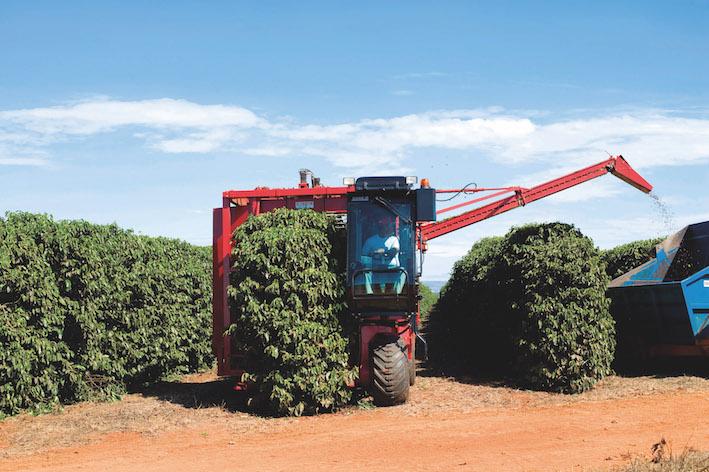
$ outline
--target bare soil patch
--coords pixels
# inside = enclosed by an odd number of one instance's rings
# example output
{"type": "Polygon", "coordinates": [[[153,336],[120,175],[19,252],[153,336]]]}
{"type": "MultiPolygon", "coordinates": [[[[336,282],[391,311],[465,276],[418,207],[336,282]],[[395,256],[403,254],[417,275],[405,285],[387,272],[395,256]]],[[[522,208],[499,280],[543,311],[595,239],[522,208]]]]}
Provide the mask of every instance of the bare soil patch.
{"type": "Polygon", "coordinates": [[[481,383],[475,379],[436,377],[421,373],[408,404],[393,408],[375,409],[349,408],[335,414],[304,418],[265,418],[249,414],[228,384],[210,373],[184,377],[181,381],[164,383],[148,391],[126,395],[121,402],[73,405],[51,414],[36,416],[22,415],[0,422],[0,470],[110,470],[211,470],[219,466],[243,470],[290,470],[296,466],[304,470],[348,470],[367,467],[376,469],[396,458],[396,463],[417,470],[460,468],[467,470],[551,470],[607,469],[620,466],[635,458],[645,461],[651,458],[650,447],[664,437],[678,452],[688,447],[709,451],[709,400],[709,380],[698,376],[638,377],[608,377],[593,390],[576,396],[521,390],[493,382],[481,383]]]}
{"type": "Polygon", "coordinates": [[[656,376],[646,375],[633,377],[609,376],[598,383],[594,389],[580,394],[571,395],[520,389],[512,387],[501,381],[487,381],[466,377],[453,377],[435,376],[423,370],[424,376],[419,376],[410,402],[400,408],[408,414],[417,414],[440,410],[455,412],[468,412],[483,408],[513,408],[572,404],[580,402],[608,400],[673,392],[709,392],[709,379],[695,375],[656,376]]]}
{"type": "Polygon", "coordinates": [[[248,431],[261,431],[289,419],[269,419],[247,413],[228,380],[220,379],[212,372],[184,376],[176,382],[163,382],[143,392],[127,394],[120,401],[103,403],[88,402],[62,407],[51,413],[37,416],[25,414],[9,418],[0,423],[0,458],[19,456],[95,441],[110,433],[134,433],[149,437],[170,431],[195,427],[205,424],[218,424],[236,434],[248,431]]]}

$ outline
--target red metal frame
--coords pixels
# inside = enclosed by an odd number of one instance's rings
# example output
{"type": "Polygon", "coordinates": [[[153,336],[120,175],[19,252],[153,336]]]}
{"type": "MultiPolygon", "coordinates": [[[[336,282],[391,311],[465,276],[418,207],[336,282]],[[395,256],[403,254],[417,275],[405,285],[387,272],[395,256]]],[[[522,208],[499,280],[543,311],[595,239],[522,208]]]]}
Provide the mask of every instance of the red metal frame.
{"type": "MultiPolygon", "coordinates": [[[[440,213],[474,203],[509,192],[513,194],[483,206],[444,220],[421,225],[421,234],[424,242],[441,236],[540,199],[549,196],[600,176],[610,173],[633,186],[646,193],[652,191],[652,185],[634,171],[622,156],[616,156],[580,170],[528,189],[519,187],[513,187],[489,189],[472,189],[464,192],[500,190],[494,194],[456,205],[438,212],[440,213]]],[[[445,190],[449,192],[454,190],[445,190]]]]}
{"type": "MultiPolygon", "coordinates": [[[[250,216],[283,207],[292,208],[305,208],[332,213],[347,213],[347,195],[355,190],[354,186],[342,187],[309,186],[302,181],[298,188],[273,189],[262,187],[251,190],[230,190],[223,193],[222,207],[213,210],[213,349],[218,362],[218,375],[241,376],[244,370],[240,367],[239,354],[230,352],[231,340],[224,333],[231,323],[227,295],[231,262],[230,258],[232,233],[250,216]]],[[[488,195],[438,210],[437,215],[509,193],[512,194],[485,205],[437,222],[419,224],[420,247],[425,250],[427,241],[577,185],[610,172],[624,181],[645,192],[649,192],[653,187],[631,168],[622,156],[616,156],[578,171],[531,188],[512,187],[460,189],[438,189],[437,193],[463,193],[494,192],[488,195]]],[[[366,385],[369,380],[368,361],[370,343],[376,337],[383,334],[400,336],[409,347],[408,354],[412,359],[415,338],[410,325],[372,318],[364,320],[360,330],[360,385],[366,385]]]]}
{"type": "Polygon", "coordinates": [[[400,324],[377,324],[382,321],[377,318],[363,320],[365,324],[361,325],[360,330],[359,348],[360,356],[360,369],[357,384],[363,386],[368,385],[370,380],[369,362],[369,350],[373,340],[378,336],[395,336],[401,339],[404,344],[410,347],[406,350],[409,361],[413,360],[413,348],[415,341],[415,336],[410,324],[406,318],[399,319],[400,324]]]}
{"type": "Polygon", "coordinates": [[[231,241],[233,233],[250,215],[255,215],[283,207],[294,209],[300,207],[333,213],[346,213],[347,193],[354,191],[354,187],[304,187],[284,189],[272,189],[261,187],[253,190],[238,191],[232,190],[223,192],[223,207],[213,209],[213,337],[212,341],[213,351],[217,359],[218,375],[240,377],[243,372],[239,362],[239,354],[231,352],[231,337],[224,334],[231,323],[231,319],[227,299],[227,292],[231,262],[231,241]]]}

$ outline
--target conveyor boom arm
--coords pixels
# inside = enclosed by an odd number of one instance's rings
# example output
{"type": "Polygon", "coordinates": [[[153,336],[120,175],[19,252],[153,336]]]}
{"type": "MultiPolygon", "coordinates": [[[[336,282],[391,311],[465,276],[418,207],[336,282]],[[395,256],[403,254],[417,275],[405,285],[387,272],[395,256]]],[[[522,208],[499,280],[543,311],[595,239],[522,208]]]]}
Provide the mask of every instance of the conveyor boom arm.
{"type": "MultiPolygon", "coordinates": [[[[567,189],[606,174],[611,173],[625,182],[646,193],[652,191],[652,186],[630,166],[624,158],[619,155],[572,173],[547,182],[528,189],[517,187],[509,187],[507,191],[514,193],[493,202],[458,215],[439,221],[422,225],[421,230],[423,241],[427,241],[473,224],[567,189]]],[[[456,207],[482,200],[483,198],[457,205],[456,207]]],[[[492,196],[507,192],[503,189],[492,196]]],[[[452,208],[440,210],[437,213],[442,213],[452,208]]]]}

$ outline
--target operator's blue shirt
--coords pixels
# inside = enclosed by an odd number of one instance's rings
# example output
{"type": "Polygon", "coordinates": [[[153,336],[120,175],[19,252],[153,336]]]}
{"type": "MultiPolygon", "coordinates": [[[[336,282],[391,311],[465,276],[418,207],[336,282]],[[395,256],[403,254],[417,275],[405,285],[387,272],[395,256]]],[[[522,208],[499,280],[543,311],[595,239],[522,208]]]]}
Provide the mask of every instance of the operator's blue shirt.
{"type": "Polygon", "coordinates": [[[363,247],[362,254],[369,257],[371,254],[373,266],[384,266],[388,268],[393,268],[400,267],[398,252],[400,248],[398,239],[395,235],[391,235],[382,237],[376,234],[367,239],[363,247]],[[374,252],[379,249],[383,249],[389,253],[394,248],[396,251],[394,255],[388,257],[383,254],[375,254],[374,252]]]}

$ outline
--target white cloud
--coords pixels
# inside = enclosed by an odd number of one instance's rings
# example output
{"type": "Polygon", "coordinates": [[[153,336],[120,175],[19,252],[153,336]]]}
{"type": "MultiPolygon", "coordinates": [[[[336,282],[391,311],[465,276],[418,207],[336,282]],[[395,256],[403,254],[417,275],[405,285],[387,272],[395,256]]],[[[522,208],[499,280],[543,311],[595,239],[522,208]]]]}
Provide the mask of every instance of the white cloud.
{"type": "Polygon", "coordinates": [[[49,164],[46,154],[40,150],[34,149],[32,145],[26,146],[3,142],[3,136],[0,132],[0,166],[44,166],[49,164]]]}
{"type": "Polygon", "coordinates": [[[38,158],[27,158],[19,157],[15,158],[9,157],[4,157],[0,156],[0,165],[21,166],[42,166],[47,165],[48,161],[46,159],[38,158]]]}
{"type": "Polygon", "coordinates": [[[661,215],[651,213],[645,216],[601,219],[590,222],[578,222],[577,224],[584,234],[591,236],[596,244],[603,249],[611,248],[632,241],[667,236],[676,232],[687,225],[709,220],[709,212],[699,212],[695,213],[683,213],[674,215],[669,221],[661,215]]]}
{"type": "Polygon", "coordinates": [[[300,126],[292,124],[288,126],[283,125],[275,127],[270,131],[270,135],[279,138],[298,141],[322,141],[339,142],[347,139],[351,139],[361,128],[356,124],[342,124],[325,126],[315,125],[306,125],[300,126]]]}
{"type": "MultiPolygon", "coordinates": [[[[283,119],[269,119],[245,108],[233,105],[206,105],[168,98],[137,101],[124,101],[101,98],[61,106],[0,111],[0,147],[11,153],[14,161],[31,163],[34,155],[49,150],[52,144],[126,129],[152,149],[166,153],[197,153],[228,152],[238,155],[275,156],[307,155],[323,158],[340,167],[370,172],[400,170],[412,166],[407,162],[411,154],[439,150],[469,153],[505,165],[534,162],[542,163],[561,175],[563,170],[590,164],[604,157],[606,150],[612,153],[622,152],[636,168],[709,162],[709,118],[677,116],[677,111],[637,110],[630,112],[613,112],[588,118],[562,119],[555,121],[536,112],[506,112],[500,109],[434,111],[387,118],[376,118],[328,125],[301,123],[283,119]]],[[[584,198],[591,190],[566,194],[556,201],[584,198]]],[[[596,195],[614,193],[611,186],[595,188],[596,195]]]]}
{"type": "Polygon", "coordinates": [[[709,120],[698,118],[682,118],[656,112],[639,112],[632,114],[563,121],[539,126],[534,133],[519,140],[510,140],[503,148],[505,160],[524,161],[541,159],[576,164],[588,162],[589,156],[620,152],[633,163],[635,168],[644,168],[663,165],[677,165],[709,160],[709,120]]]}
{"type": "Polygon", "coordinates": [[[184,137],[178,138],[166,138],[159,135],[153,137],[152,148],[168,153],[207,153],[215,151],[221,148],[225,145],[238,139],[241,134],[228,128],[219,127],[208,131],[201,131],[188,134],[184,137]]]}
{"type": "Polygon", "coordinates": [[[395,96],[410,96],[414,95],[414,92],[410,90],[406,89],[397,89],[399,90],[394,90],[390,93],[395,96]]]}
{"type": "Polygon", "coordinates": [[[18,125],[28,130],[42,134],[70,134],[85,135],[108,131],[123,126],[142,126],[154,128],[195,128],[208,129],[216,127],[257,127],[264,126],[268,123],[249,110],[236,106],[214,105],[203,105],[183,100],[164,98],[154,100],[132,101],[100,100],[53,107],[13,110],[0,112],[0,122],[18,125]]]}
{"type": "Polygon", "coordinates": [[[254,156],[275,157],[287,156],[293,154],[293,150],[287,147],[269,146],[258,146],[260,147],[247,148],[242,151],[246,155],[254,156]]]}
{"type": "MultiPolygon", "coordinates": [[[[545,203],[574,203],[611,197],[628,190],[626,188],[627,184],[615,179],[599,177],[593,180],[584,182],[583,185],[579,185],[568,189],[545,198],[545,203]]],[[[539,172],[529,173],[515,180],[506,182],[504,185],[509,186],[517,186],[529,188],[557,178],[578,170],[581,166],[594,163],[584,162],[583,164],[564,166],[552,167],[539,172]]],[[[599,157],[598,163],[604,158],[599,157]]]]}
{"type": "Polygon", "coordinates": [[[492,116],[488,117],[459,117],[429,113],[425,114],[409,115],[389,119],[367,120],[362,122],[358,131],[351,139],[349,144],[365,149],[379,149],[389,151],[399,151],[408,148],[438,148],[462,150],[476,149],[484,149],[498,145],[507,141],[519,139],[533,133],[535,126],[531,121],[525,118],[513,118],[492,116]]]}
{"type": "Polygon", "coordinates": [[[595,180],[566,190],[553,195],[545,199],[545,203],[576,203],[603,198],[613,197],[628,191],[628,185],[620,181],[613,181],[611,177],[600,180],[595,180]]]}

